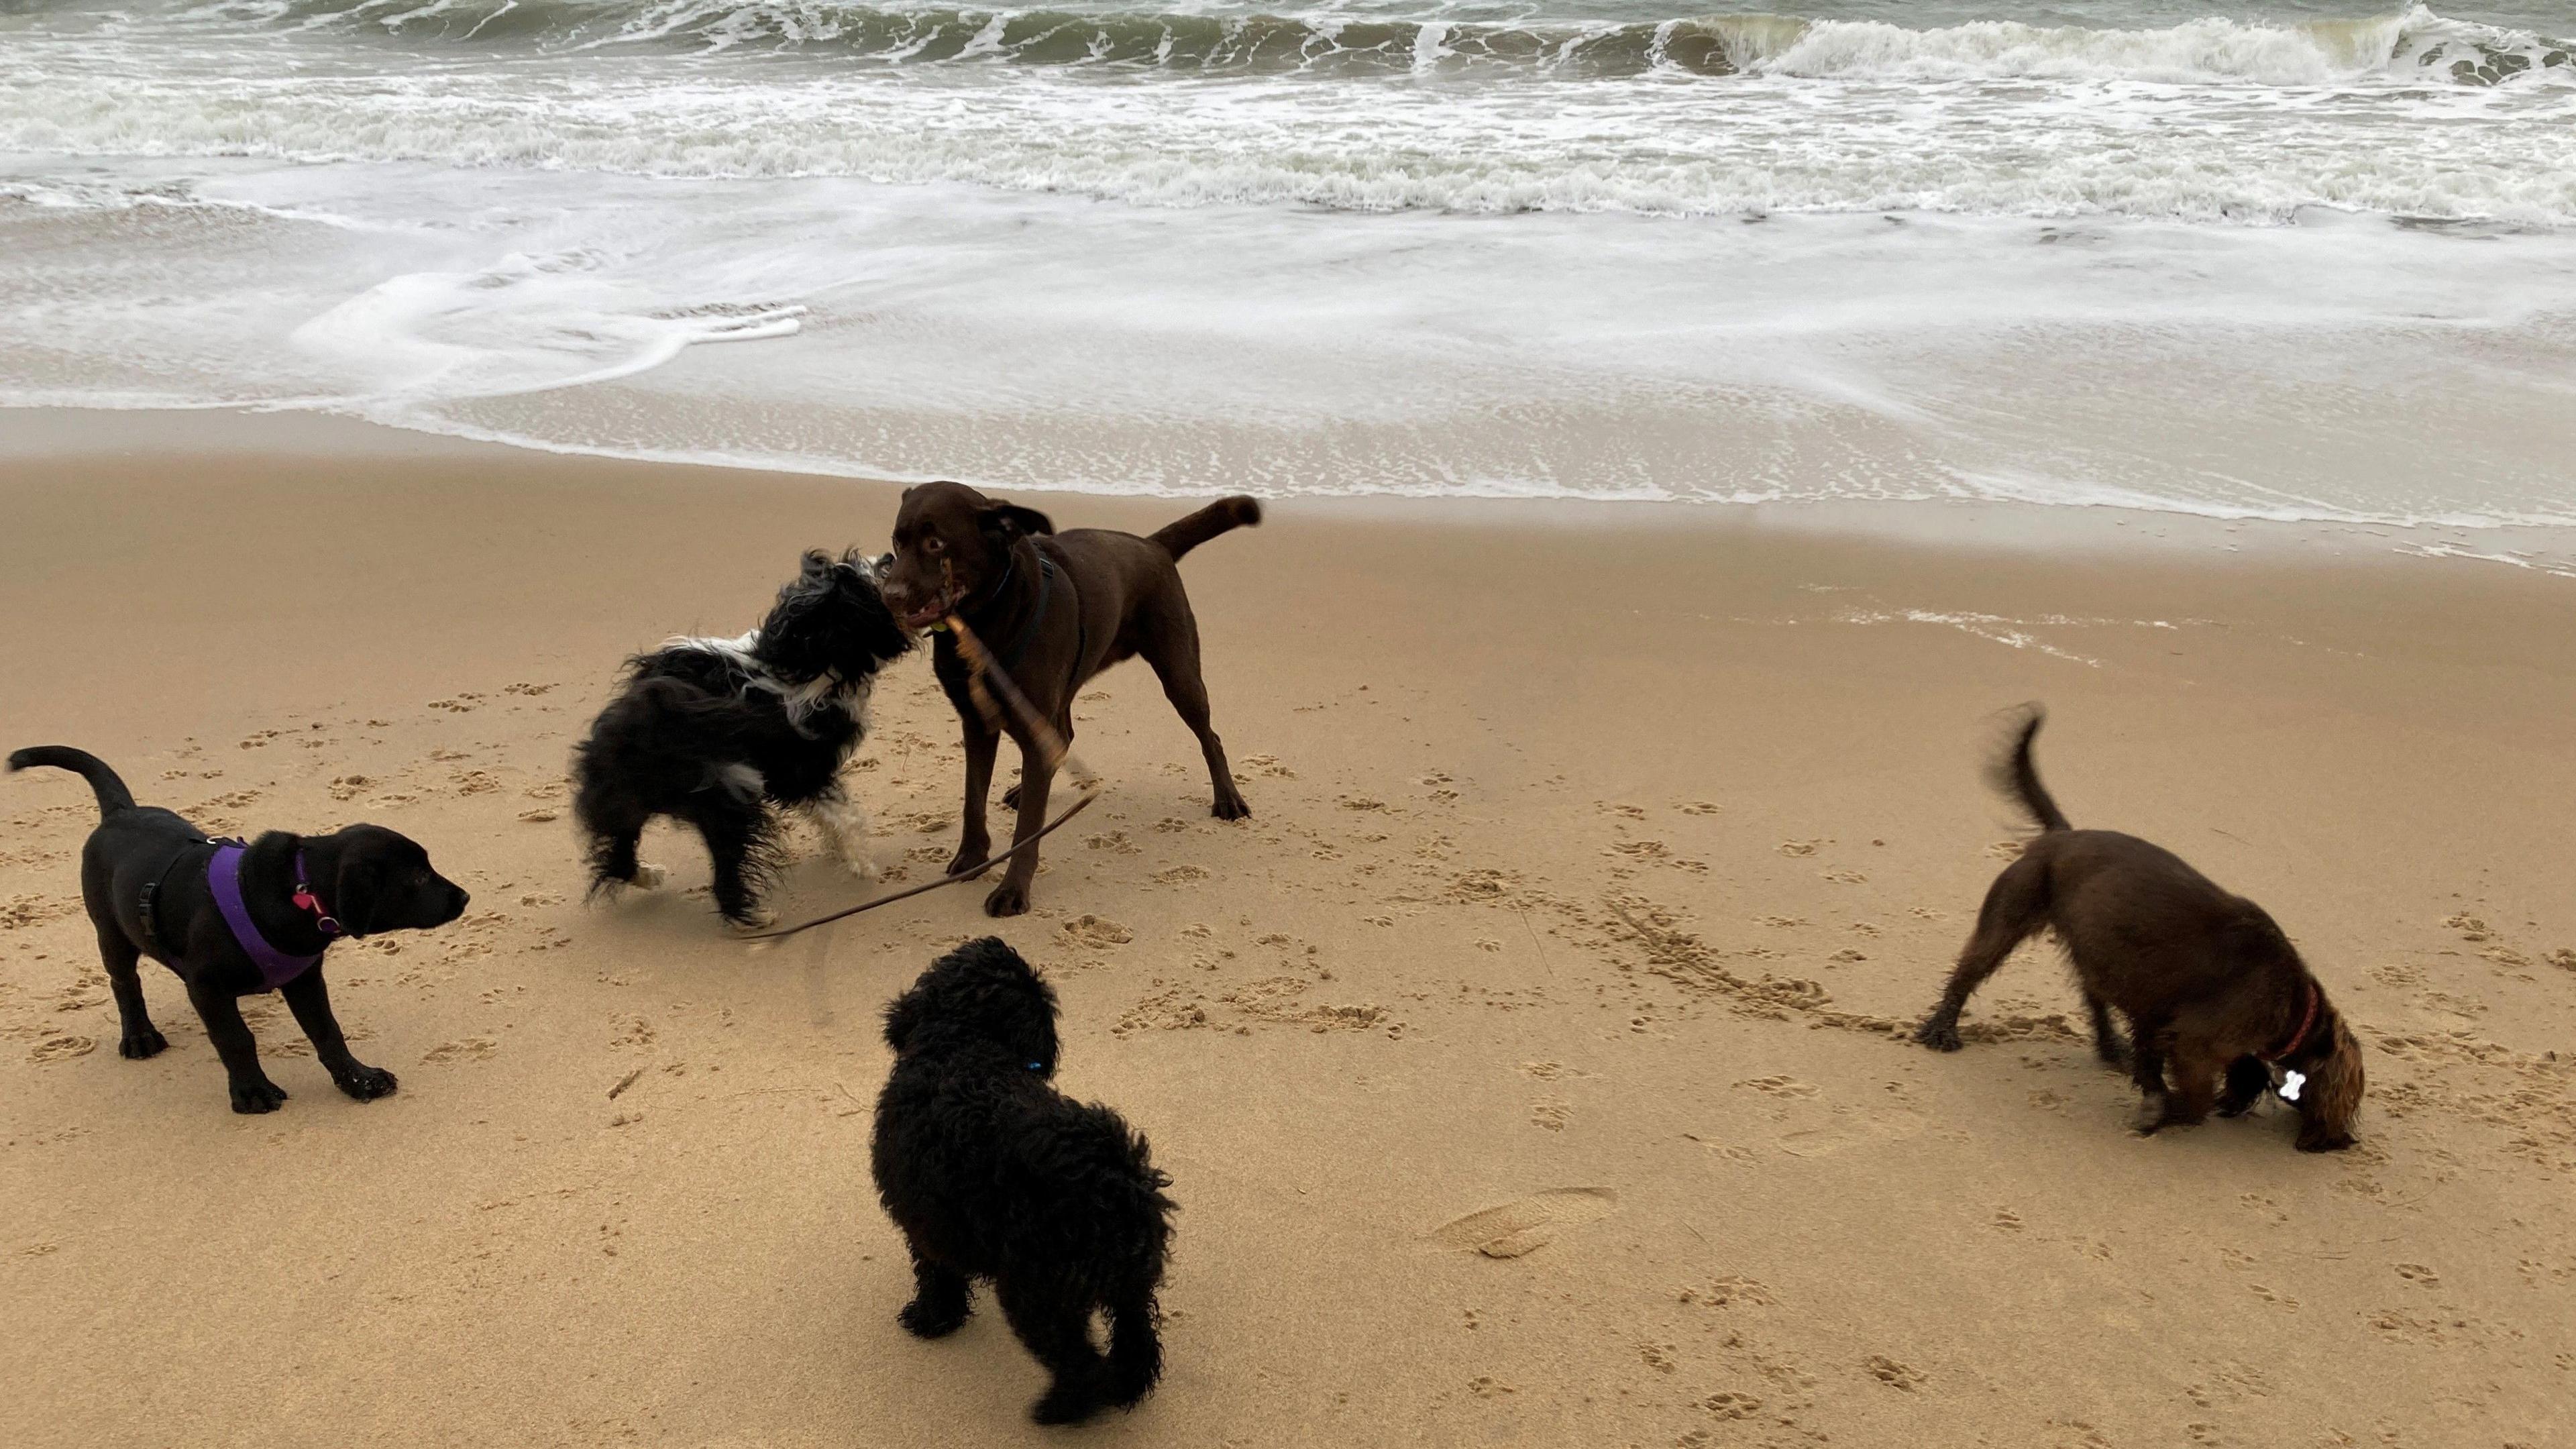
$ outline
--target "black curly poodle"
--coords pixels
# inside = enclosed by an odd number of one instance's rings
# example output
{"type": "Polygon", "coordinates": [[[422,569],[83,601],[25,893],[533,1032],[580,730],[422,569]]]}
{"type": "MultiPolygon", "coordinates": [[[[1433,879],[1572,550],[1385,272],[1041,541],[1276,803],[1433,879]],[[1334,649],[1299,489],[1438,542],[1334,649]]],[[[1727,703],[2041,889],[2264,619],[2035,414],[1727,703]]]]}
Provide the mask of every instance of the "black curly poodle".
{"type": "Polygon", "coordinates": [[[941,957],[886,1010],[886,1040],[897,1056],[877,1106],[871,1163],[882,1203],[909,1243],[918,1290],[898,1319],[915,1336],[935,1339],[956,1330],[968,1314],[971,1279],[989,1278],[1011,1329],[1053,1376],[1031,1414],[1038,1423],[1075,1423],[1110,1405],[1132,1407],[1156,1384],[1161,1368],[1156,1292],[1164,1270],[1174,1203],[1161,1191],[1170,1180],[1151,1165],[1147,1140],[1107,1107],[1074,1102],[1051,1086],[1058,1053],[1054,991],[1010,946],[988,936],[941,957]],[[1107,1356],[1093,1344],[1092,1317],[1102,1309],[1110,1318],[1107,1356]]]}

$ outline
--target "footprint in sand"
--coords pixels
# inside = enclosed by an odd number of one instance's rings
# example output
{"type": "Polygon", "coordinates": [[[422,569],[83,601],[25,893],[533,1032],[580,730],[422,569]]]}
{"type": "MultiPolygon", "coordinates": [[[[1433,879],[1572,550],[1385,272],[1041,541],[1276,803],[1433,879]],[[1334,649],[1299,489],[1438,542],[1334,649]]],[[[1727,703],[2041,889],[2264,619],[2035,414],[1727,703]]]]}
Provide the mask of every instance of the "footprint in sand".
{"type": "Polygon", "coordinates": [[[1716,1279],[1708,1288],[1683,1288],[1678,1295],[1679,1301],[1686,1304],[1699,1304],[1716,1308],[1777,1306],[1778,1299],[1765,1285],[1756,1280],[1738,1275],[1730,1275],[1716,1279]]]}
{"type": "Polygon", "coordinates": [[[1603,1218],[1617,1209],[1617,1194],[1605,1188],[1566,1188],[1547,1191],[1461,1217],[1430,1231],[1429,1240],[1447,1249],[1474,1252],[1489,1258],[1506,1259],[1522,1257],[1554,1240],[1566,1230],[1603,1218]]]}
{"type": "Polygon", "coordinates": [[[1837,1109],[1835,1119],[1827,1125],[1788,1132],[1776,1141],[1781,1151],[1804,1158],[1820,1157],[1863,1146],[1902,1140],[1919,1135],[1925,1128],[1924,1119],[1910,1112],[1864,1112],[1837,1109]]]}
{"type": "Polygon", "coordinates": [[[1882,1355],[1873,1355],[1865,1362],[1865,1366],[1873,1377],[1893,1388],[1909,1392],[1913,1391],[1925,1381],[1925,1375],[1901,1362],[1882,1355]]]}
{"type": "Polygon", "coordinates": [[[486,1060],[498,1050],[498,1040],[487,1037],[474,1037],[447,1042],[426,1052],[422,1059],[425,1063],[439,1063],[468,1060],[486,1060]]]}
{"type": "Polygon", "coordinates": [[[1121,924],[1086,912],[1059,925],[1059,933],[1067,943],[1098,950],[1133,942],[1133,932],[1121,924]]]}
{"type": "Polygon", "coordinates": [[[26,895],[12,897],[0,904],[0,931],[34,926],[70,916],[79,909],[78,904],[70,899],[26,895]]]}
{"type": "Polygon", "coordinates": [[[1819,1095],[1819,1089],[1811,1084],[1783,1075],[1771,1075],[1738,1081],[1733,1085],[1739,1088],[1749,1088],[1765,1094],[1782,1097],[1811,1098],[1819,1095]]]}
{"type": "Polygon", "coordinates": [[[95,1048],[96,1042],[89,1037],[73,1035],[61,1035],[48,1038],[29,1051],[29,1061],[40,1064],[65,1060],[89,1054],[95,1048]]]}

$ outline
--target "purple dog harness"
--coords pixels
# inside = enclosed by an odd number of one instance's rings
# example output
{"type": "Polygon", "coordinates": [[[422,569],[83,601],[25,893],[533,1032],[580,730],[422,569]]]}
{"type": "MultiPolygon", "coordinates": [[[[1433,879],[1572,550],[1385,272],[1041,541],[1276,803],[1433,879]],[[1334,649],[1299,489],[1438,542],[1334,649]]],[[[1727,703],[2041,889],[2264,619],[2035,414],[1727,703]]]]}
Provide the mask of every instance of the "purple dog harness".
{"type": "MultiPolygon", "coordinates": [[[[277,990],[300,976],[323,959],[321,954],[291,955],[276,948],[260,933],[250,914],[240,880],[240,868],[248,846],[238,841],[217,841],[207,864],[208,884],[220,912],[237,943],[258,967],[266,990],[277,990]]],[[[318,928],[327,939],[341,934],[341,924],[328,914],[307,883],[304,856],[299,850],[295,859],[296,885],[293,904],[314,913],[318,928]]]]}

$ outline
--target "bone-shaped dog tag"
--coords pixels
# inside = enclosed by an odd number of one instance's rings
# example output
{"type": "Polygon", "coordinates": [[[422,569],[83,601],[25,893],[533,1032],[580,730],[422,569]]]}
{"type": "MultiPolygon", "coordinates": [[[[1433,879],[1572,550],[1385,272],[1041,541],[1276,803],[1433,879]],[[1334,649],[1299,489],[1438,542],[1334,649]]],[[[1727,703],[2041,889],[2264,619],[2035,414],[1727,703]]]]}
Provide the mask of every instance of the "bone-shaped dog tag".
{"type": "Polygon", "coordinates": [[[2299,1098],[2306,1079],[2303,1073],[2296,1071],[2287,1071],[2277,1094],[2285,1101],[2296,1103],[2299,1098]]]}

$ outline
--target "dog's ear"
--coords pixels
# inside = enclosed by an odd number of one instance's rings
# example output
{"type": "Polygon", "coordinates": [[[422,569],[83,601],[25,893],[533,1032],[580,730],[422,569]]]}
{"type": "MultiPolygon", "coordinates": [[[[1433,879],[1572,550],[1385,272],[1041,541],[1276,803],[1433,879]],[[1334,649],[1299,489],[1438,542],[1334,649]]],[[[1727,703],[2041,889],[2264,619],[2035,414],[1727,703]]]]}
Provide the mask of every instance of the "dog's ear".
{"type": "Polygon", "coordinates": [[[919,1023],[924,1012],[921,989],[917,986],[902,993],[887,1006],[884,1013],[884,1037],[889,1048],[899,1055],[905,1050],[910,1036],[919,1023]]]}
{"type": "Polygon", "coordinates": [[[829,576],[837,561],[832,555],[822,549],[809,549],[801,556],[800,578],[811,579],[829,576]]]}
{"type": "Polygon", "coordinates": [[[977,519],[980,530],[1007,543],[1020,537],[1051,534],[1055,531],[1050,518],[1036,510],[1013,504],[996,502],[988,504],[978,511],[977,519]]]}
{"type": "Polygon", "coordinates": [[[334,867],[326,904],[347,935],[366,935],[376,929],[377,904],[386,887],[384,863],[370,850],[344,842],[334,867]]]}
{"type": "Polygon", "coordinates": [[[2302,1123],[2296,1145],[2303,1151],[2342,1150],[2355,1141],[2353,1130],[2365,1090],[2363,1055],[2357,1040],[2338,1014],[2333,1025],[2331,1050],[2307,1072],[2308,1081],[2299,1101],[2302,1123]]]}

